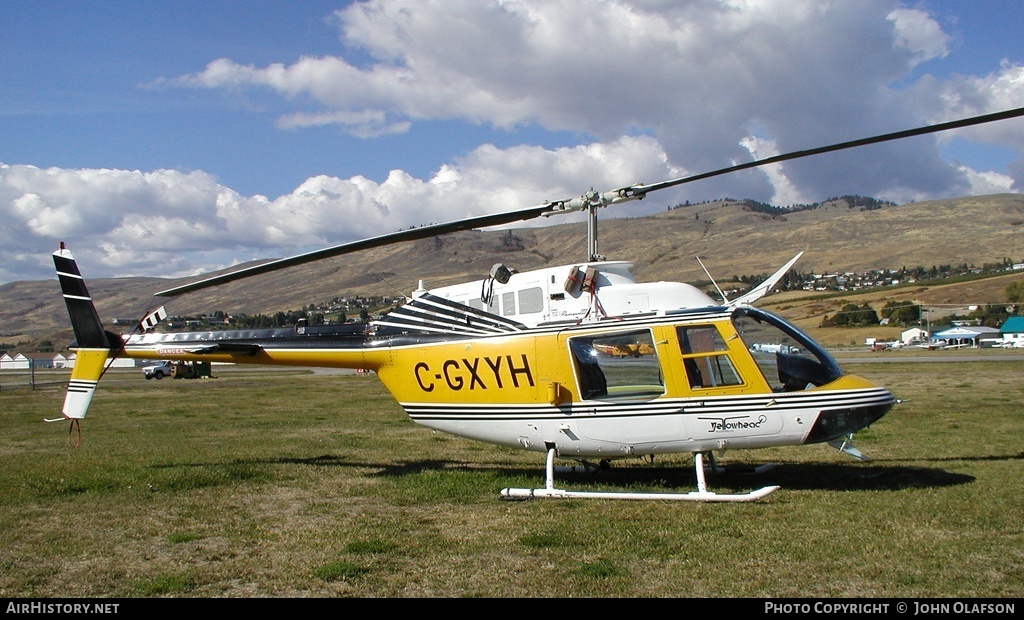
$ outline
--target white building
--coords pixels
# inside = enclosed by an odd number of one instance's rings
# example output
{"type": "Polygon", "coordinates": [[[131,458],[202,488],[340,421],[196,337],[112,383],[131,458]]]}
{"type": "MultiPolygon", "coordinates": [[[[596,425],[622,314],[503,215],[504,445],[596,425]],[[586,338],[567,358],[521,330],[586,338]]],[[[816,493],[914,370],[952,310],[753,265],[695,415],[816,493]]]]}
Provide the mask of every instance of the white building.
{"type": "Polygon", "coordinates": [[[915,327],[902,331],[900,337],[900,341],[905,344],[910,344],[916,342],[928,341],[930,335],[928,331],[917,327],[915,327]]]}

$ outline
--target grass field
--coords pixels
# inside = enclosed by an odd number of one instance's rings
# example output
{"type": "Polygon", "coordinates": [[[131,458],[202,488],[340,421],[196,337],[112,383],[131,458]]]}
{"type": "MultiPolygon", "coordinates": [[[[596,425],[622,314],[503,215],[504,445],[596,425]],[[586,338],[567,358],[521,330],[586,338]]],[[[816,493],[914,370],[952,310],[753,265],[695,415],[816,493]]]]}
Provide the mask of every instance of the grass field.
{"type": "MultiPolygon", "coordinates": [[[[501,488],[543,486],[543,456],[433,433],[411,422],[373,376],[325,376],[302,372],[221,372],[212,380],[146,382],[138,372],[112,375],[101,384],[77,447],[66,423],[42,423],[58,414],[64,393],[57,389],[0,391],[0,597],[779,597],[1019,597],[1024,595],[1024,505],[1020,498],[1024,443],[1024,361],[1004,360],[937,363],[849,363],[846,368],[888,386],[905,402],[856,438],[856,446],[874,460],[862,464],[823,445],[726,453],[724,464],[779,464],[764,475],[709,475],[712,491],[741,492],[773,483],[783,488],[763,502],[744,504],[611,500],[500,501],[501,488]]],[[[645,491],[690,490],[695,482],[690,458],[682,454],[654,461],[622,461],[600,476],[563,476],[560,487],[645,491]]]]}

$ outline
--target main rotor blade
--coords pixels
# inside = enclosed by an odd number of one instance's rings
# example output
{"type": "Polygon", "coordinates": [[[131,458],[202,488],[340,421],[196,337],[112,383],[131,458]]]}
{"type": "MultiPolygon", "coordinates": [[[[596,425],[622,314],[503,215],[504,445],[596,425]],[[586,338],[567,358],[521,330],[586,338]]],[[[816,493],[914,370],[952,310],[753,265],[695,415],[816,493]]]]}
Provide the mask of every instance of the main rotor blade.
{"type": "Polygon", "coordinates": [[[816,148],[798,151],[744,163],[713,171],[648,185],[640,185],[629,188],[629,197],[641,198],[650,192],[747,169],[820,154],[889,141],[955,129],[1024,116],[1024,107],[1010,110],[907,130],[854,140],[816,148]]]}
{"type": "Polygon", "coordinates": [[[761,166],[836,151],[1024,116],[1024,107],[1001,112],[844,142],[822,147],[798,151],[744,163],[708,172],[653,184],[628,186],[602,194],[593,191],[578,198],[551,202],[521,210],[420,227],[327,248],[283,259],[273,261],[158,292],[156,296],[174,296],[281,269],[362,250],[454,232],[518,222],[556,213],[564,213],[622,202],[642,199],[651,192],[730,173],[761,166]]]}
{"type": "Polygon", "coordinates": [[[424,226],[330,247],[311,252],[269,262],[176,287],[156,293],[157,296],[171,297],[253,276],[367,249],[426,238],[458,231],[494,226],[533,219],[551,211],[552,202],[526,209],[490,215],[480,216],[452,222],[424,226]]]}

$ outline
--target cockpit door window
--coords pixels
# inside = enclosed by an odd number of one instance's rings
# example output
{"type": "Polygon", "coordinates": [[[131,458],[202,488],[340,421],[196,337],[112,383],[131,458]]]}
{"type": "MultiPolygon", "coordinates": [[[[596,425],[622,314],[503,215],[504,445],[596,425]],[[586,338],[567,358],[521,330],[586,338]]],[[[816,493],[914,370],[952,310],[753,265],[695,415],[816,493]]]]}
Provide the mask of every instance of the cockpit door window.
{"type": "Polygon", "coordinates": [[[677,333],[683,359],[683,363],[691,388],[712,388],[739,385],[743,382],[728,355],[728,348],[715,326],[699,326],[697,327],[677,327],[677,333]]]}

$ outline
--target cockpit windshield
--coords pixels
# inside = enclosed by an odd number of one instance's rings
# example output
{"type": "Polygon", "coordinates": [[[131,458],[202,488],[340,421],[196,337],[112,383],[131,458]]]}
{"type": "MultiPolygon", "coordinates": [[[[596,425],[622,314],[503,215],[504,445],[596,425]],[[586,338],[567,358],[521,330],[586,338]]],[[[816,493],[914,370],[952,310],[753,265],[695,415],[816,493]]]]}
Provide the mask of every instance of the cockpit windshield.
{"type": "Polygon", "coordinates": [[[774,391],[797,391],[823,385],[840,377],[843,373],[835,359],[805,333],[773,314],[751,307],[743,307],[736,310],[733,315],[733,323],[746,347],[751,353],[761,372],[774,391]]]}

